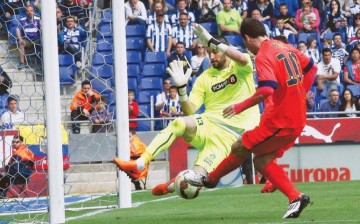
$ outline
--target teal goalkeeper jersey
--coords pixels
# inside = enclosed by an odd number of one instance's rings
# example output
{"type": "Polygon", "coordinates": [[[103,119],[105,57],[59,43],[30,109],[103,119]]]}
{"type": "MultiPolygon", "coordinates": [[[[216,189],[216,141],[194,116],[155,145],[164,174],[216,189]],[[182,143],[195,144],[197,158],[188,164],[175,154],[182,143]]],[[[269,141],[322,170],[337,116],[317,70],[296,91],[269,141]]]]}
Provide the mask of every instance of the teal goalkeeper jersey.
{"type": "Polygon", "coordinates": [[[223,117],[223,111],[226,107],[235,103],[241,102],[253,95],[255,92],[255,83],[253,77],[253,69],[249,55],[249,62],[247,65],[243,66],[233,61],[230,62],[229,66],[225,69],[219,70],[212,67],[203,72],[197,79],[195,82],[189,97],[190,102],[194,104],[198,109],[203,103],[205,106],[205,112],[200,116],[205,116],[214,123],[220,124],[241,133],[245,130],[253,129],[259,123],[260,117],[259,107],[256,105],[229,119],[223,117]]]}

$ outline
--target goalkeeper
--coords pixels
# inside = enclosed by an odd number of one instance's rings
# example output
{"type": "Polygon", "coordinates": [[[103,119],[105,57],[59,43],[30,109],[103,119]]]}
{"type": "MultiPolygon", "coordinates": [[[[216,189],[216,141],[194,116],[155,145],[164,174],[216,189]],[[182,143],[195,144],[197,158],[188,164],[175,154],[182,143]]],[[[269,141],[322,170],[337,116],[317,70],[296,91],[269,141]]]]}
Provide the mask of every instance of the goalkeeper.
{"type": "MultiPolygon", "coordinates": [[[[114,161],[118,167],[133,179],[138,179],[143,168],[154,158],[160,153],[168,149],[175,139],[181,135],[186,141],[199,150],[198,157],[196,158],[193,170],[198,173],[205,175],[214,170],[222,160],[230,154],[231,146],[245,130],[252,129],[259,123],[260,115],[258,106],[255,106],[229,119],[223,117],[223,110],[236,102],[243,101],[251,96],[255,93],[255,85],[253,77],[253,67],[249,54],[242,53],[234,47],[229,46],[224,38],[218,37],[215,39],[200,25],[196,24],[193,29],[195,33],[205,46],[208,46],[208,51],[212,67],[204,71],[197,79],[188,97],[187,92],[186,85],[192,72],[191,68],[187,69],[185,75],[183,69],[183,63],[180,61],[173,61],[167,69],[178,89],[181,106],[186,116],[177,118],[170,123],[166,128],[160,131],[143,153],[140,158],[135,161],[123,161],[118,158],[114,158],[114,161]],[[204,113],[200,114],[194,114],[204,104],[206,109],[204,113]]],[[[159,185],[152,189],[153,195],[163,195],[174,191],[173,179],[166,183],[159,185]]]]}

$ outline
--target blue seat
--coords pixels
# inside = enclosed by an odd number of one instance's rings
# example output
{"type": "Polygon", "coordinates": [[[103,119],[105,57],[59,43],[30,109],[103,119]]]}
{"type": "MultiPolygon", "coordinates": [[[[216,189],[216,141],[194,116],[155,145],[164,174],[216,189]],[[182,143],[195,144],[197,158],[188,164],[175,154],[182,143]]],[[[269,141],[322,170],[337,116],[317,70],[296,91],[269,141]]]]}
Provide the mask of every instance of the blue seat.
{"type": "Polygon", "coordinates": [[[162,78],[158,77],[145,77],[140,80],[139,88],[142,90],[156,90],[161,91],[162,87],[162,78]]]}
{"type": "Polygon", "coordinates": [[[74,58],[74,56],[70,54],[59,54],[58,56],[59,62],[59,66],[66,66],[73,65],[75,63],[74,58]]]}
{"type": "Polygon", "coordinates": [[[239,35],[226,35],[228,36],[224,36],[224,37],[229,43],[230,44],[236,47],[240,47],[241,49],[245,49],[245,45],[243,41],[241,36],[239,35]]]}
{"type": "Polygon", "coordinates": [[[157,90],[141,90],[140,92],[139,90],[138,97],[138,103],[141,104],[150,104],[151,100],[151,96],[155,97],[154,98],[154,102],[155,104],[157,94],[161,93],[157,90]]]}
{"type": "Polygon", "coordinates": [[[129,50],[138,50],[143,51],[145,48],[144,39],[142,38],[127,38],[126,41],[126,49],[129,50]]]}
{"type": "Polygon", "coordinates": [[[96,48],[97,52],[103,52],[101,51],[109,52],[111,53],[113,49],[113,44],[110,42],[99,42],[96,44],[96,48]]]}
{"type": "Polygon", "coordinates": [[[116,107],[113,103],[112,105],[109,105],[108,108],[108,112],[112,114],[112,118],[115,119],[116,119],[116,107]]]}
{"type": "Polygon", "coordinates": [[[287,39],[289,43],[295,46],[296,44],[296,39],[294,34],[292,33],[289,34],[287,39]]]}
{"type": "Polygon", "coordinates": [[[112,65],[111,65],[103,64],[105,65],[95,66],[91,66],[90,70],[91,74],[93,74],[95,76],[106,79],[115,77],[114,76],[114,70],[112,65]]]}
{"type": "Polygon", "coordinates": [[[98,32],[103,36],[113,36],[113,32],[112,28],[111,23],[103,22],[105,23],[100,23],[98,27],[98,32]]]}
{"type": "Polygon", "coordinates": [[[305,41],[303,42],[307,43],[307,39],[308,37],[312,37],[317,40],[317,43],[319,46],[320,42],[320,37],[318,33],[299,33],[298,36],[298,41],[296,42],[305,41]]]}
{"type": "Polygon", "coordinates": [[[360,86],[358,85],[347,85],[347,86],[346,88],[352,91],[354,96],[360,96],[360,86]]]}
{"type": "Polygon", "coordinates": [[[267,20],[262,21],[262,23],[266,25],[267,25],[270,30],[272,30],[272,25],[271,21],[267,20]]]}
{"type": "Polygon", "coordinates": [[[59,69],[59,73],[60,77],[59,78],[60,84],[65,85],[71,85],[75,83],[75,76],[76,68],[75,70],[74,66],[60,66],[59,69]]]}
{"type": "Polygon", "coordinates": [[[132,77],[128,77],[128,89],[135,90],[135,92],[138,88],[138,85],[137,78],[132,77]]]}
{"type": "Polygon", "coordinates": [[[147,63],[161,63],[165,64],[166,67],[167,63],[167,57],[166,52],[151,52],[149,51],[145,53],[145,57],[144,62],[147,63]]]}
{"type": "Polygon", "coordinates": [[[207,22],[205,23],[201,23],[201,24],[210,34],[217,35],[218,33],[218,27],[216,22],[207,22]]]}
{"type": "Polygon", "coordinates": [[[116,97],[115,92],[111,92],[107,94],[107,102],[106,100],[107,105],[115,105],[116,103],[116,97]]]}
{"type": "Polygon", "coordinates": [[[142,62],[142,55],[140,51],[127,51],[127,63],[134,64],[138,64],[140,66],[142,62]]]}
{"type": "Polygon", "coordinates": [[[336,34],[340,34],[342,39],[342,42],[345,43],[347,42],[346,33],[344,32],[327,32],[323,34],[323,38],[324,40],[329,39],[331,39],[332,40],[334,35],[336,34]]]}
{"type": "Polygon", "coordinates": [[[158,77],[162,78],[166,73],[166,72],[164,64],[145,64],[142,69],[142,73],[141,73],[143,77],[151,76],[158,77]]]}
{"type": "Polygon", "coordinates": [[[92,87],[94,90],[101,94],[107,94],[111,92],[113,92],[112,85],[112,80],[110,79],[95,78],[91,80],[90,80],[92,87]]]}
{"type": "Polygon", "coordinates": [[[131,37],[129,36],[135,37],[133,36],[138,37],[143,37],[144,39],[146,31],[146,26],[144,25],[127,25],[126,28],[126,37],[131,37]]]}
{"type": "MultiPolygon", "coordinates": [[[[149,104],[140,104],[139,107],[139,118],[146,118],[150,117],[151,112],[149,104]]],[[[150,120],[148,121],[138,121],[138,126],[137,131],[150,131],[151,129],[151,124],[150,120]]]]}
{"type": "Polygon", "coordinates": [[[110,8],[108,9],[104,9],[102,12],[102,16],[101,20],[104,22],[108,22],[112,21],[112,12],[110,8]]]}
{"type": "Polygon", "coordinates": [[[94,53],[92,63],[92,65],[98,65],[109,64],[113,64],[113,54],[106,54],[103,52],[99,53],[94,53]]]}
{"type": "Polygon", "coordinates": [[[140,72],[140,66],[137,64],[128,64],[127,67],[127,75],[128,77],[132,77],[139,78],[140,72]]]}
{"type": "Polygon", "coordinates": [[[7,102],[9,95],[7,94],[2,94],[4,95],[0,95],[0,109],[4,109],[7,108],[8,104],[7,102]]]}

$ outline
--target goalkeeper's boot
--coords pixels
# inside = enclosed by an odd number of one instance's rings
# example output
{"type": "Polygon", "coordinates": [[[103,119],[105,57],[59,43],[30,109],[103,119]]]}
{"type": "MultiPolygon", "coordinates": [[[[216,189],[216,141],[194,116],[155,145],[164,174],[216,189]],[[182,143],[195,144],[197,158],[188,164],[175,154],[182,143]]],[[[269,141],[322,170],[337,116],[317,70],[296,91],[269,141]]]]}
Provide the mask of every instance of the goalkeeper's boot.
{"type": "Polygon", "coordinates": [[[141,171],[138,170],[137,165],[135,160],[126,161],[122,161],[122,160],[118,158],[114,158],[113,161],[118,167],[119,169],[123,171],[131,178],[135,180],[139,179],[141,175],[141,171]]]}
{"type": "Polygon", "coordinates": [[[290,202],[289,201],[289,206],[287,211],[283,217],[284,218],[297,218],[305,207],[310,203],[310,197],[306,195],[302,194],[299,197],[290,202]]]}
{"type": "Polygon", "coordinates": [[[184,176],[185,180],[189,182],[191,185],[198,186],[204,186],[208,188],[215,188],[218,182],[217,180],[213,180],[210,176],[201,174],[196,172],[187,172],[184,176]]]}
{"type": "Polygon", "coordinates": [[[164,195],[169,193],[173,193],[175,190],[174,186],[174,182],[175,178],[172,178],[171,180],[165,183],[161,184],[160,184],[156,186],[152,189],[152,194],[158,196],[164,195]]]}
{"type": "Polygon", "coordinates": [[[261,193],[271,193],[277,190],[277,186],[276,188],[269,180],[266,180],[264,187],[261,189],[261,193]]]}

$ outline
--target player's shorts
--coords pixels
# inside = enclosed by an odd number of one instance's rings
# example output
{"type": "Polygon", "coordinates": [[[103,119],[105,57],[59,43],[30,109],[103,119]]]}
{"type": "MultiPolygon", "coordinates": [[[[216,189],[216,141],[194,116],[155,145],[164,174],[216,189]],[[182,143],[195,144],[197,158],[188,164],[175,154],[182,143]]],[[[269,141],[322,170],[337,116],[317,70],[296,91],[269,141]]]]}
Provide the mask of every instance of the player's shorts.
{"type": "Polygon", "coordinates": [[[212,171],[217,167],[219,163],[229,155],[231,151],[231,147],[234,142],[238,140],[239,134],[234,131],[227,130],[226,128],[212,122],[205,117],[201,115],[196,114],[192,116],[196,121],[197,127],[196,135],[190,142],[193,146],[199,150],[198,156],[195,161],[195,165],[201,166],[208,172],[212,171]]]}
{"type": "Polygon", "coordinates": [[[248,131],[244,132],[242,136],[242,142],[244,146],[256,155],[260,155],[272,153],[277,151],[277,157],[279,158],[283,156],[284,152],[290,148],[294,145],[297,138],[302,132],[303,128],[278,128],[268,127],[263,125],[259,125],[255,129],[248,131]]]}

